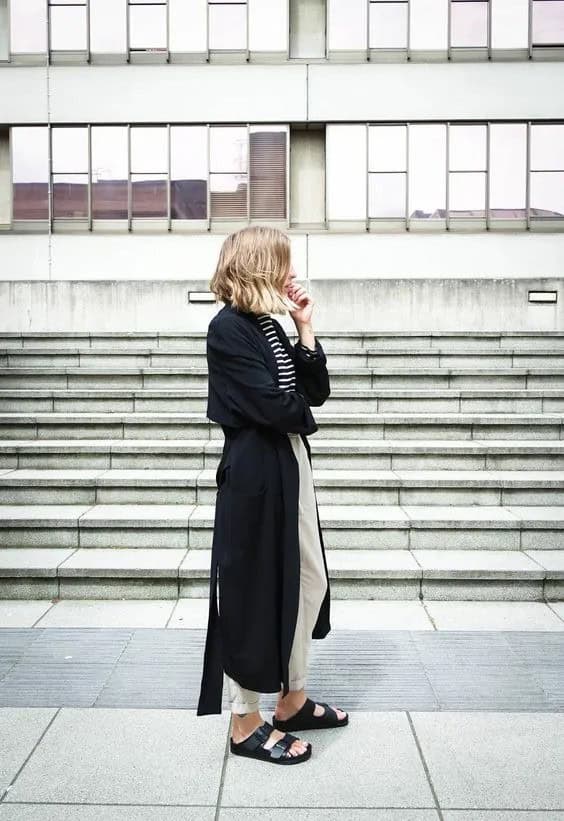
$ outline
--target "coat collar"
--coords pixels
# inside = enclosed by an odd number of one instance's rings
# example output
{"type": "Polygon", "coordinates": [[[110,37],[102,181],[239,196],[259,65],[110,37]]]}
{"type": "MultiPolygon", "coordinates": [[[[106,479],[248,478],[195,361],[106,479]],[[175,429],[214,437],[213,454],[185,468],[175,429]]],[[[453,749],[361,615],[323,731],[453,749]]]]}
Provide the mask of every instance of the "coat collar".
{"type": "MultiPolygon", "coordinates": [[[[256,330],[256,335],[263,350],[270,371],[277,383],[279,374],[277,361],[270,343],[264,334],[260,326],[257,315],[251,312],[244,311],[233,306],[230,302],[226,302],[223,309],[228,313],[239,315],[252,324],[256,330]]],[[[282,345],[292,359],[294,359],[294,350],[284,334],[280,340],[282,345]]]]}

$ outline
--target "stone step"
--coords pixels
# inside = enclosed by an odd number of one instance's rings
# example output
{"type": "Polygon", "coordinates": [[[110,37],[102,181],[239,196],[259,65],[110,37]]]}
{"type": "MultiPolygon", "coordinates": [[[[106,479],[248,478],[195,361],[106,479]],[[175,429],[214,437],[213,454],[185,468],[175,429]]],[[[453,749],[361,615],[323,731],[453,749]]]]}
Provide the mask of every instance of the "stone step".
{"type": "MultiPolygon", "coordinates": [[[[564,389],[528,390],[482,390],[374,388],[365,390],[335,389],[323,405],[324,411],[343,412],[415,412],[541,413],[545,412],[564,413],[564,389]]],[[[19,412],[36,413],[57,412],[62,413],[91,412],[122,413],[171,411],[205,413],[207,402],[207,389],[169,390],[94,389],[90,390],[70,389],[36,389],[0,390],[0,412],[19,412]]]]}
{"type": "MultiPolygon", "coordinates": [[[[465,349],[454,350],[448,347],[422,348],[397,348],[393,350],[383,350],[367,340],[364,345],[353,348],[334,348],[329,352],[331,369],[366,368],[411,368],[415,367],[436,368],[564,368],[564,349],[544,348],[529,350],[510,348],[494,350],[475,350],[470,352],[465,349]]],[[[48,350],[29,346],[20,350],[0,346],[0,366],[6,369],[19,368],[150,368],[206,368],[206,349],[203,341],[197,350],[176,349],[160,350],[141,348],[117,350],[112,347],[100,347],[93,349],[62,347],[52,347],[48,350]]]]}
{"type": "MultiPolygon", "coordinates": [[[[403,413],[332,413],[316,408],[315,418],[320,427],[315,436],[319,438],[384,438],[392,432],[395,437],[426,438],[505,438],[509,439],[530,438],[546,438],[558,440],[564,438],[564,415],[558,414],[403,413]]],[[[103,413],[16,413],[0,413],[0,438],[42,438],[55,436],[79,439],[100,436],[114,439],[151,437],[156,438],[223,438],[221,427],[209,421],[205,415],[196,413],[167,412],[103,413]]]]}
{"type": "MultiPolygon", "coordinates": [[[[564,367],[545,368],[507,367],[416,367],[412,361],[405,367],[357,367],[337,368],[328,360],[328,367],[332,389],[414,388],[485,389],[489,388],[519,390],[532,388],[537,390],[564,388],[564,367]]],[[[26,388],[63,389],[127,389],[131,390],[185,388],[207,390],[208,376],[207,367],[102,368],[70,367],[0,368],[0,389],[5,390],[26,388]]]]}
{"type": "MultiPolygon", "coordinates": [[[[521,440],[489,439],[327,439],[316,436],[308,437],[314,469],[447,470],[564,470],[564,439],[525,439],[521,440]]],[[[217,437],[212,439],[53,439],[0,439],[0,468],[83,469],[216,469],[223,449],[223,440],[217,437]]]]}
{"type": "MultiPolygon", "coordinates": [[[[326,552],[332,599],[532,601],[562,601],[564,588],[564,552],[540,549],[471,551],[465,550],[407,549],[382,550],[345,549],[326,552]]],[[[105,549],[63,548],[39,549],[18,547],[0,550],[0,599],[168,599],[208,597],[211,550],[182,549],[160,550],[156,548],[105,549]]]]}
{"type": "MultiPolygon", "coordinates": [[[[559,550],[564,549],[564,506],[482,505],[319,505],[319,515],[326,549],[358,548],[378,550],[401,549],[461,549],[473,551],[490,550],[544,549],[559,550]]],[[[16,505],[2,504],[0,508],[0,547],[73,547],[92,548],[157,547],[162,549],[179,548],[211,548],[213,532],[215,505],[171,504],[86,504],[16,505]]]]}
{"type": "MultiPolygon", "coordinates": [[[[329,505],[501,505],[564,506],[564,471],[429,470],[319,469],[314,466],[313,473],[318,504],[329,505]]],[[[216,488],[215,469],[12,469],[0,470],[0,505],[96,504],[215,504],[216,488]]]]}
{"type": "MultiPolygon", "coordinates": [[[[372,346],[378,348],[425,348],[456,347],[466,350],[487,350],[535,348],[564,348],[564,331],[435,331],[431,333],[419,331],[375,331],[371,329],[357,329],[348,331],[315,331],[326,350],[372,346]]],[[[108,348],[128,350],[134,348],[157,350],[175,348],[197,351],[204,347],[207,331],[153,331],[96,332],[64,331],[0,332],[0,348],[21,349],[30,347],[84,349],[108,348]]],[[[297,337],[293,328],[286,331],[293,342],[297,337]]]]}

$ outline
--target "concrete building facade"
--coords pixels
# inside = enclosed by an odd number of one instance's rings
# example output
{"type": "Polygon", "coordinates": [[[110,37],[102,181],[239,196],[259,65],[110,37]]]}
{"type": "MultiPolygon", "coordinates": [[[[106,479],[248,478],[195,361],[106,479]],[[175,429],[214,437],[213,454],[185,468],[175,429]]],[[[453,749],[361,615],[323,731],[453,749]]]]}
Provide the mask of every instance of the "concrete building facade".
{"type": "Polygon", "coordinates": [[[207,289],[224,236],[246,223],[279,225],[291,236],[294,266],[316,298],[318,328],[393,330],[563,330],[562,283],[564,261],[564,4],[559,0],[228,0],[0,0],[0,308],[4,330],[204,330],[217,307],[207,289]]]}

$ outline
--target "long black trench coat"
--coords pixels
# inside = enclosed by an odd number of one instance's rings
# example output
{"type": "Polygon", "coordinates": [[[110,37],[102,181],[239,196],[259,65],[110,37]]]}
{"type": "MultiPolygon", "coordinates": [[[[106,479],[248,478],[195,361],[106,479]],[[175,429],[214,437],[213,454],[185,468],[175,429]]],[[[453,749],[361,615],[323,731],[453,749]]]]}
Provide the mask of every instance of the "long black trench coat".
{"type": "MultiPolygon", "coordinates": [[[[297,619],[299,600],[300,568],[298,519],[299,469],[287,432],[300,433],[311,466],[311,451],[306,437],[319,429],[309,407],[322,405],[331,393],[325,353],[315,337],[317,356],[310,359],[297,343],[293,346],[280,323],[273,316],[282,344],[293,359],[296,373],[296,392],[279,388],[275,355],[254,314],[244,312],[227,303],[210,321],[207,336],[208,392],[207,417],[221,425],[225,435],[224,449],[216,473],[217,488],[210,579],[209,615],[197,716],[222,712],[223,671],[245,688],[261,693],[289,691],[289,660],[297,619]],[[217,593],[219,571],[219,613],[217,593]]],[[[325,551],[316,500],[316,515],[328,587],[311,638],[322,639],[330,632],[330,591],[325,551]]]]}

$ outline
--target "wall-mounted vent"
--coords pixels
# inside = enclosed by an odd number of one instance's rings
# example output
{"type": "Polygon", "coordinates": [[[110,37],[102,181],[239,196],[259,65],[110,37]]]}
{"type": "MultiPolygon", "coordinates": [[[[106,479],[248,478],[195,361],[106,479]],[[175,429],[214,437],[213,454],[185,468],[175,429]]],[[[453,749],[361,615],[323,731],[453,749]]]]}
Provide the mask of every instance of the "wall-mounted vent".
{"type": "Polygon", "coordinates": [[[215,303],[215,294],[210,291],[187,291],[187,299],[188,303],[215,303]]]}
{"type": "Polygon", "coordinates": [[[538,291],[534,291],[530,290],[528,293],[528,301],[538,303],[552,303],[552,304],[557,302],[557,290],[538,291]]]}

